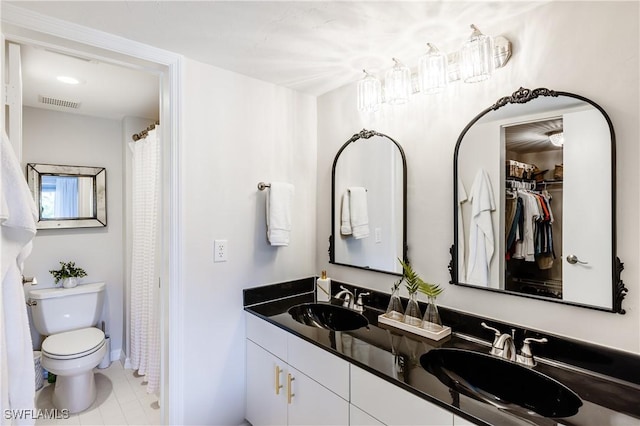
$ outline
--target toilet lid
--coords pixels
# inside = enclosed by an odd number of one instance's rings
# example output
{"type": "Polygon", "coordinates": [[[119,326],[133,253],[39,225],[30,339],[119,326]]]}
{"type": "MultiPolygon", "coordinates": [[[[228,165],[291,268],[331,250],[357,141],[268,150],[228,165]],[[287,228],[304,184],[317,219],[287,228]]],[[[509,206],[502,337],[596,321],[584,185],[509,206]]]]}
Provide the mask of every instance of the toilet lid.
{"type": "Polygon", "coordinates": [[[42,350],[43,354],[52,358],[62,359],[75,358],[89,354],[99,349],[104,343],[105,336],[102,331],[94,327],[65,332],[49,336],[42,342],[42,350]]]}

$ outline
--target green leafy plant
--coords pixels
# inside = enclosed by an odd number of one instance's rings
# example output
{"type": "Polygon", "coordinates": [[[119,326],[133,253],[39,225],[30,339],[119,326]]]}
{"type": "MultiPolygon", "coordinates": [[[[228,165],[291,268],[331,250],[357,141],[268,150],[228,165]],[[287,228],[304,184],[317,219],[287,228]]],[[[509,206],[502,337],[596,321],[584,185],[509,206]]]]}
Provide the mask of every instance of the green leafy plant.
{"type": "Polygon", "coordinates": [[[392,286],[392,292],[394,292],[399,288],[401,283],[402,283],[403,279],[403,277],[401,277],[398,281],[394,282],[392,286]]]}
{"type": "Polygon", "coordinates": [[[57,270],[51,270],[49,271],[53,276],[56,284],[62,280],[73,277],[81,278],[86,276],[87,274],[85,270],[79,267],[75,267],[75,262],[70,261],[68,262],[59,262],[61,267],[57,270]]]}
{"type": "Polygon", "coordinates": [[[435,298],[444,291],[439,285],[429,283],[422,280],[418,274],[413,269],[410,264],[406,263],[399,259],[398,259],[403,268],[403,278],[406,282],[405,285],[410,295],[418,291],[419,291],[429,297],[435,298]]]}

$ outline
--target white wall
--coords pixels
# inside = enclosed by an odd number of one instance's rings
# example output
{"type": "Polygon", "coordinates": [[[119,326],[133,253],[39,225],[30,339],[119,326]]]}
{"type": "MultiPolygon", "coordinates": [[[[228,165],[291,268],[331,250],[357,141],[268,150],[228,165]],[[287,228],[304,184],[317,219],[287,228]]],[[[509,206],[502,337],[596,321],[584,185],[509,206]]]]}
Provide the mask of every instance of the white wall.
{"type": "Polygon", "coordinates": [[[53,287],[54,283],[53,277],[48,271],[59,267],[58,261],[75,261],[77,265],[85,269],[88,275],[81,279],[80,283],[104,281],[107,287],[103,317],[107,325],[107,333],[111,338],[111,355],[119,358],[122,346],[123,332],[123,205],[122,126],[120,121],[85,116],[36,108],[24,107],[23,112],[23,167],[28,163],[38,163],[105,167],[107,180],[107,227],[71,229],[39,230],[35,238],[33,252],[26,262],[24,274],[38,278],[37,288],[53,287]]]}
{"type": "Polygon", "coordinates": [[[420,98],[407,107],[385,112],[375,119],[360,116],[355,107],[355,83],[318,98],[318,208],[317,259],[318,269],[327,269],[330,277],[389,292],[394,277],[328,264],[327,241],[330,231],[330,184],[332,160],[339,147],[354,133],[364,126],[390,135],[402,145],[407,155],[408,167],[408,234],[409,256],[415,268],[426,280],[445,284],[446,291],[438,300],[449,307],[633,352],[640,353],[639,190],[638,159],[639,39],[638,2],[553,2],[496,26],[482,29],[487,34],[507,36],[513,43],[513,56],[505,68],[498,70],[490,81],[474,84],[456,84],[443,94],[420,98]],[[529,88],[543,87],[581,94],[601,105],[611,117],[617,137],[617,222],[618,254],[625,266],[622,276],[630,292],[623,304],[628,314],[620,315],[448,285],[449,248],[453,242],[452,191],[453,150],[459,133],[474,116],[499,98],[510,94],[521,86],[529,88]]]}
{"type": "Polygon", "coordinates": [[[244,418],[245,395],[244,364],[244,321],[241,289],[315,274],[316,184],[316,98],[187,59],[185,69],[185,91],[182,117],[183,133],[181,150],[182,166],[183,268],[184,320],[185,328],[182,338],[184,350],[184,421],[188,424],[241,424],[244,418]],[[256,188],[259,181],[285,181],[295,185],[294,213],[289,247],[270,247],[266,241],[265,200],[268,190],[261,192],[256,188]],[[213,239],[227,239],[228,262],[213,263],[213,239]]]}

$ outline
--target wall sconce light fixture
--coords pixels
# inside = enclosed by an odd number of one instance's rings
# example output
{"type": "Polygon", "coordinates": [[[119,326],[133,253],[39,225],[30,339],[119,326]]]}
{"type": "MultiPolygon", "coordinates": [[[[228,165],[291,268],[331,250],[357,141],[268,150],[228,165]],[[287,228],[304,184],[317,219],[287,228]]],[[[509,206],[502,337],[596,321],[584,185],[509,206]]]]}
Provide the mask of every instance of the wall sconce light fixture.
{"type": "Polygon", "coordinates": [[[433,44],[427,42],[428,50],[419,60],[418,67],[418,73],[420,85],[420,91],[423,93],[438,93],[444,90],[447,84],[448,79],[447,68],[448,59],[446,55],[438,50],[433,44]]]}
{"type": "Polygon", "coordinates": [[[411,70],[395,58],[392,58],[395,64],[385,75],[384,96],[386,102],[392,105],[400,105],[408,102],[412,91],[411,70]]]}
{"type": "Polygon", "coordinates": [[[357,83],[357,90],[358,110],[365,112],[376,112],[379,108],[382,102],[382,89],[380,80],[363,69],[365,77],[357,83]]]}
{"type": "Polygon", "coordinates": [[[478,82],[486,80],[491,77],[494,69],[493,50],[493,42],[491,38],[483,34],[472,23],[471,27],[473,31],[468,41],[464,43],[461,49],[461,67],[462,77],[465,82],[470,83],[478,82]]]}
{"type": "Polygon", "coordinates": [[[394,65],[385,75],[384,85],[374,76],[365,71],[365,77],[357,83],[358,109],[363,112],[374,112],[378,110],[383,102],[392,105],[400,105],[408,102],[411,94],[418,92],[429,94],[442,92],[449,83],[461,80],[470,83],[483,81],[491,77],[494,70],[505,66],[511,56],[511,42],[503,36],[492,37],[482,34],[475,25],[470,25],[473,31],[470,37],[463,45],[460,50],[447,54],[440,51],[432,43],[427,43],[428,51],[419,59],[417,73],[413,75],[410,69],[393,57],[394,65]]]}

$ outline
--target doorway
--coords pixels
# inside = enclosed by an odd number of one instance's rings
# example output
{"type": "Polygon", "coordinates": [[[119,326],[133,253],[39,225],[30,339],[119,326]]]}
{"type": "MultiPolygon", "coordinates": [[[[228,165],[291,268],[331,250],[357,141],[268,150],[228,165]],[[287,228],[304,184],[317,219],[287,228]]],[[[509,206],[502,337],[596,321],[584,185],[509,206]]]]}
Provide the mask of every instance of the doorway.
{"type": "Polygon", "coordinates": [[[180,56],[138,43],[125,41],[120,38],[82,27],[43,20],[38,15],[30,16],[14,12],[10,7],[3,6],[3,36],[6,41],[25,45],[34,46],[107,64],[116,65],[157,74],[159,86],[159,118],[163,125],[163,140],[161,149],[163,153],[161,180],[162,194],[161,269],[160,273],[161,293],[161,345],[162,349],[160,405],[162,414],[162,423],[181,423],[182,405],[178,396],[182,393],[181,373],[182,345],[171,342],[180,335],[176,330],[181,330],[181,296],[177,284],[180,271],[180,248],[178,244],[179,228],[179,190],[178,110],[181,87],[180,79],[182,60],[180,56]]]}

